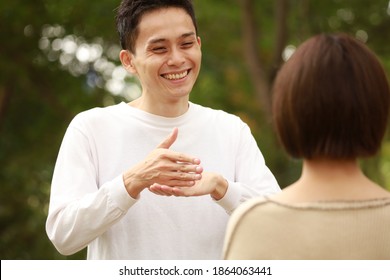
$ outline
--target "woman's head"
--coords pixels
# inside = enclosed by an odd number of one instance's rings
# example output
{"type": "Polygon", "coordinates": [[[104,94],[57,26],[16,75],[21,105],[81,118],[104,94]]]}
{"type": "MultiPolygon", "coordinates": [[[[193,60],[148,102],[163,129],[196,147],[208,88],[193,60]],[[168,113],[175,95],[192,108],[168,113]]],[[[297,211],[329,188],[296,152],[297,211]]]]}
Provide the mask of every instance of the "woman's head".
{"type": "Polygon", "coordinates": [[[374,155],[379,149],[386,129],[389,111],[390,94],[389,85],[383,68],[374,53],[363,43],[345,34],[336,34],[332,35],[322,34],[311,38],[301,45],[279,71],[274,84],[273,95],[273,114],[276,131],[283,146],[290,155],[297,158],[306,158],[351,159],[370,156],[374,155]]]}

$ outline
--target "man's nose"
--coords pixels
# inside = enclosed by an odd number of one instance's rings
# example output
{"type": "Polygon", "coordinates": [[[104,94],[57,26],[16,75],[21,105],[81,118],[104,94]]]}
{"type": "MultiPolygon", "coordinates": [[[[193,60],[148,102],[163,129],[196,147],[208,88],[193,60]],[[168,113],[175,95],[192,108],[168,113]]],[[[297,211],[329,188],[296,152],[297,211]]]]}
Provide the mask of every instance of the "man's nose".
{"type": "Polygon", "coordinates": [[[180,49],[176,48],[173,48],[171,51],[168,61],[168,65],[174,65],[179,66],[183,64],[184,64],[185,60],[184,54],[183,53],[180,49]]]}

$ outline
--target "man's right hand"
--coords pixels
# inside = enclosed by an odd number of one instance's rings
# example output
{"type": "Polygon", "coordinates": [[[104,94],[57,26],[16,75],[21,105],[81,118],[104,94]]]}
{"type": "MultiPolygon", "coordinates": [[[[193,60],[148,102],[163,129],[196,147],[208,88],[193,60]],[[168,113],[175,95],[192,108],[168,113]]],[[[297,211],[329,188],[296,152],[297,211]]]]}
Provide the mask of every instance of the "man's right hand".
{"type": "Polygon", "coordinates": [[[174,128],[173,132],[160,144],[141,162],[131,168],[123,174],[123,178],[126,189],[130,196],[134,198],[138,198],[139,194],[146,188],[156,183],[161,185],[172,186],[190,187],[194,185],[196,181],[202,178],[203,169],[200,165],[200,160],[182,153],[180,153],[169,150],[172,144],[176,141],[178,133],[178,129],[174,128]]]}

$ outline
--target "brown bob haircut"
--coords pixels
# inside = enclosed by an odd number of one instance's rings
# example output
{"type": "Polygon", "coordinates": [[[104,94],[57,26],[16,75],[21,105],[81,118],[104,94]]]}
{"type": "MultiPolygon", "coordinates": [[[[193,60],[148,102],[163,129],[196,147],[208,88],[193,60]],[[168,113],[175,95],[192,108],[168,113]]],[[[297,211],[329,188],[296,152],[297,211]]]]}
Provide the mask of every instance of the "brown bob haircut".
{"type": "Polygon", "coordinates": [[[389,86],[385,72],[377,57],[365,44],[346,34],[320,34],[309,39],[302,44],[281,68],[277,75],[273,90],[273,121],[279,140],[291,157],[308,159],[323,158],[341,160],[372,156],[378,152],[387,127],[390,97],[389,86]]]}

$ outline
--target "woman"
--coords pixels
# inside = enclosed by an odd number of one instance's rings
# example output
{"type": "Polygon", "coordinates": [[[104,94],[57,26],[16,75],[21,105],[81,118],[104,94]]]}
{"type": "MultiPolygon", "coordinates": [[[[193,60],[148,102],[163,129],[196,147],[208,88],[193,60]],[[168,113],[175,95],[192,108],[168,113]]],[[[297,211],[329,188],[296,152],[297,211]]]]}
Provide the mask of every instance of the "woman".
{"type": "Polygon", "coordinates": [[[390,259],[390,193],[364,175],[359,165],[358,159],[373,156],[378,152],[386,130],[389,111],[390,91],[386,75],[378,59],[363,43],[345,34],[321,34],[311,38],[302,44],[280,70],[274,83],[273,115],[276,132],[282,145],[290,156],[303,159],[302,174],[298,181],[287,187],[281,193],[271,196],[250,200],[235,211],[230,220],[224,246],[224,259],[390,259]]]}

